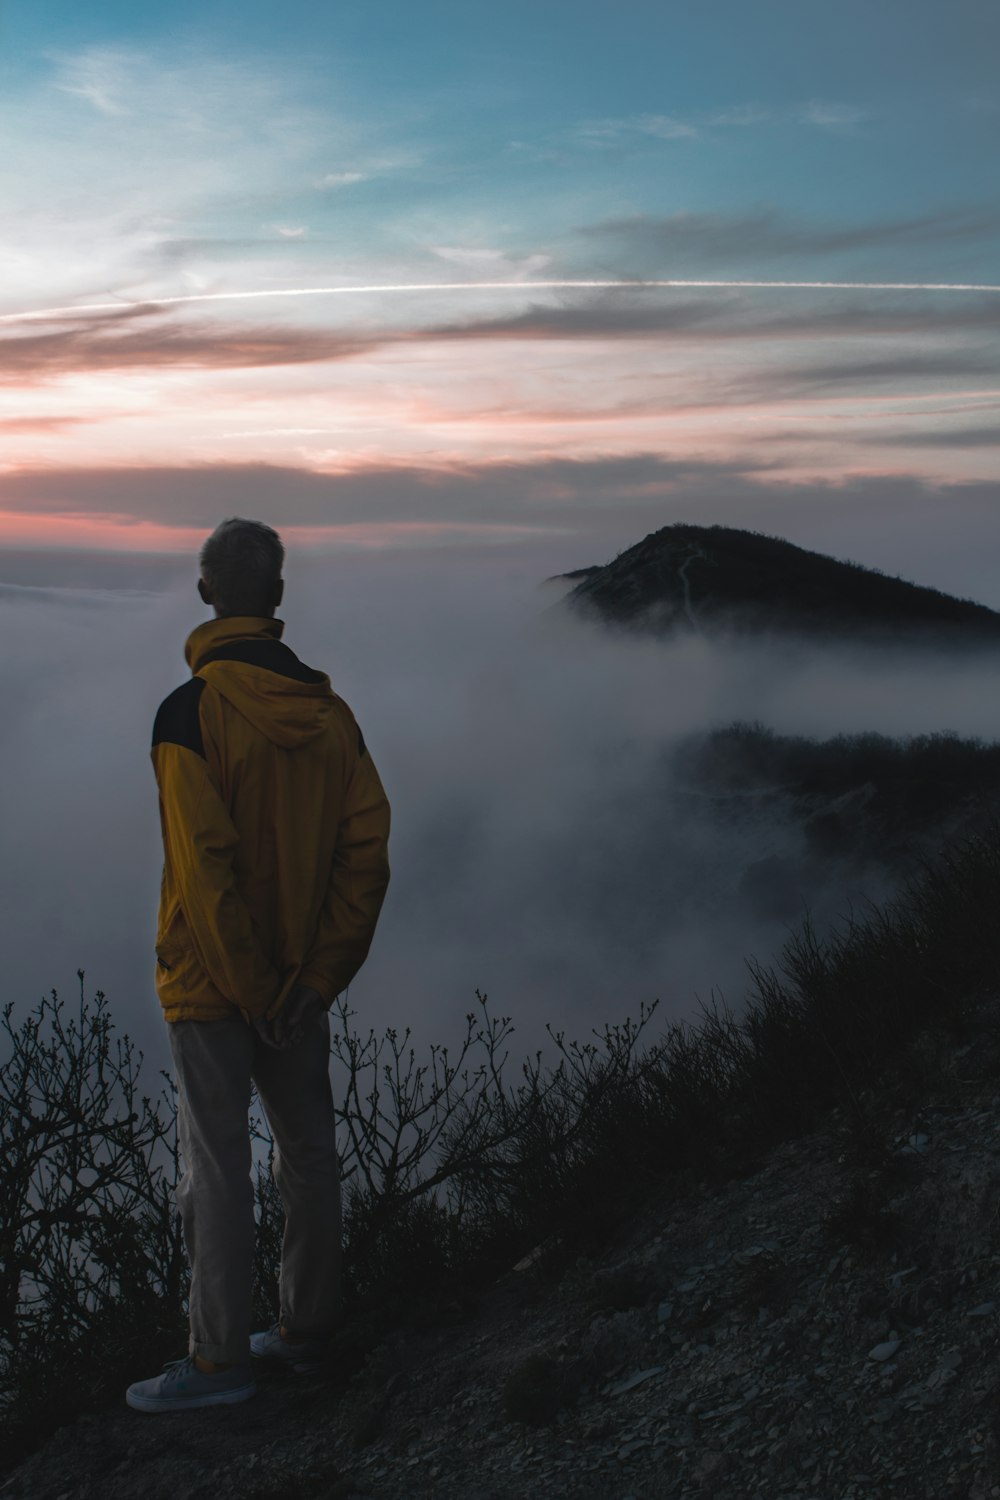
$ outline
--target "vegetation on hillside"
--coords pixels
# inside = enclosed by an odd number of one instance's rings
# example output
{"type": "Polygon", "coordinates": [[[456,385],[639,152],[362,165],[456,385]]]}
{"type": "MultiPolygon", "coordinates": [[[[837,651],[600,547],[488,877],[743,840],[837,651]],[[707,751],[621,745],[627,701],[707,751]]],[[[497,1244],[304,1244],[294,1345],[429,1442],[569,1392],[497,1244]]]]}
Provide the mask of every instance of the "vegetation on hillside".
{"type": "Polygon", "coordinates": [[[839,735],[822,740],[778,734],[758,722],[737,721],[725,727],[691,735],[678,742],[665,761],[664,789],[713,798],[723,811],[730,800],[754,796],[760,808],[781,806],[794,812],[804,836],[806,851],[821,860],[842,856],[858,864],[876,862],[895,872],[911,864],[916,849],[942,834],[981,823],[1000,799],[1000,744],[944,732],[895,738],[872,732],[839,735]]]}
{"type": "MultiPolygon", "coordinates": [[[[883,1068],[921,1028],[961,1028],[963,999],[995,985],[1000,961],[1000,823],[994,820],[920,867],[894,903],[874,907],[821,942],[806,919],[771,968],[748,959],[752,988],[740,1019],[713,1001],[697,1024],[675,1023],[653,1040],[654,1007],[579,1044],[554,1034],[552,1058],[530,1058],[510,1077],[511,1024],[478,996],[463,1046],[454,1058],[438,1047],[419,1057],[408,1035],[359,1035],[343,1001],[334,1015],[346,1205],[345,1236],[349,1317],[338,1367],[350,1371],[350,1350],[367,1348],[393,1320],[434,1316],[535,1249],[555,1274],[603,1236],[655,1185],[682,1192],[692,1181],[745,1171],[768,1145],[809,1129],[836,1103],[863,1115],[865,1092],[878,1089],[883,1068]]],[[[12,1001],[2,1012],[11,1054],[0,1070],[0,1390],[7,1466],[39,1444],[58,1421],[121,1399],[124,1386],[185,1346],[187,1270],[172,1194],[178,1171],[175,1096],[170,1077],[156,1100],[140,1091],[140,1065],[127,1036],[118,1039],[103,993],[88,1001],[81,972],[79,1000],[70,1014],[54,992],[17,1024],[12,1001]]],[[[256,1170],[258,1233],[254,1317],[259,1327],[275,1319],[282,1210],[266,1162],[256,1170]]]]}
{"type": "Polygon", "coordinates": [[[766,631],[872,639],[913,645],[916,639],[943,645],[1000,644],[1000,614],[984,606],[850,561],[838,560],[762,533],[717,525],[705,526],[679,523],[656,530],[603,566],[565,576],[581,579],[562,601],[572,609],[598,615],[606,623],[659,633],[695,629],[744,633],[766,631]]]}

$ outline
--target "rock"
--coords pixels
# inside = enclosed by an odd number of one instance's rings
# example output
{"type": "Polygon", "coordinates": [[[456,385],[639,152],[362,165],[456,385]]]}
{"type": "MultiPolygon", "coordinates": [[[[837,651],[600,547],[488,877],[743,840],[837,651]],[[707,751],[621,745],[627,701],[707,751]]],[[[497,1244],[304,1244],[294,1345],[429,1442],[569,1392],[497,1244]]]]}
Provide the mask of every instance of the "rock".
{"type": "Polygon", "coordinates": [[[617,1457],[619,1461],[624,1461],[651,1445],[648,1439],[638,1438],[625,1443],[617,1451],[617,1457]]]}
{"type": "Polygon", "coordinates": [[[710,1450],[704,1453],[692,1471],[692,1478],[704,1488],[710,1492],[714,1488],[716,1481],[722,1478],[730,1466],[730,1454],[717,1450],[710,1450]]]}
{"type": "Polygon", "coordinates": [[[915,1132],[909,1136],[905,1144],[894,1153],[898,1156],[917,1155],[925,1155],[929,1147],[930,1139],[928,1134],[921,1132],[915,1132]]]}
{"type": "Polygon", "coordinates": [[[877,1425],[883,1424],[890,1420],[898,1411],[898,1403],[893,1397],[887,1397],[879,1400],[872,1415],[870,1420],[877,1425]]]}
{"type": "Polygon", "coordinates": [[[525,1272],[542,1258],[545,1250],[545,1245],[541,1244],[530,1251],[515,1264],[512,1268],[514,1272],[519,1273],[525,1272]]]}
{"type": "Polygon", "coordinates": [[[891,1358],[899,1349],[902,1341],[898,1339],[891,1339],[875,1345],[868,1353],[868,1358],[878,1361],[885,1361],[891,1358]]]}
{"type": "Polygon", "coordinates": [[[603,1394],[617,1396],[632,1390],[663,1373],[666,1366],[655,1366],[638,1372],[627,1378],[604,1388],[603,1394]]]}

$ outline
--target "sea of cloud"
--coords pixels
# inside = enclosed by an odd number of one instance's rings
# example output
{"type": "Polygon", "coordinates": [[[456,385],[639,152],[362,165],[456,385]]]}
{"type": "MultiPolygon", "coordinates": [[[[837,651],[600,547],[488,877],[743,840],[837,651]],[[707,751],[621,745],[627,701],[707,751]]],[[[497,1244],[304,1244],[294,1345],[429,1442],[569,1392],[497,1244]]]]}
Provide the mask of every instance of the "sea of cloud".
{"type": "MultiPolygon", "coordinates": [[[[392,881],[371,956],[349,993],[359,1026],[411,1028],[415,1046],[454,1041],[479,989],[516,1024],[515,1053],[544,1045],[546,1022],[578,1038],[659,999],[658,1019],[693,1018],[714,991],[739,1012],[748,984],[745,957],[771,958],[790,930],[787,913],[765,915],[733,898],[747,867],[764,856],[796,854],[801,831],[786,819],[721,816],[713,804],[671,795],[666,754],[679,737],[741,719],[758,720],[779,732],[819,736],[864,730],[901,735],[945,730],[992,739],[1000,736],[1000,715],[989,665],[747,644],[735,649],[692,637],[673,644],[612,635],[559,609],[564,584],[541,582],[557,558],[498,546],[327,555],[291,552],[286,567],[285,640],[306,662],[327,671],[358,717],[393,805],[392,881]]],[[[0,571],[0,626],[9,645],[0,662],[0,748],[4,770],[1,886],[4,997],[22,1015],[53,987],[75,1003],[78,968],[86,970],[86,991],[105,990],[117,1025],[142,1047],[150,1067],[169,1067],[169,1051],[153,985],[155,920],[161,864],[156,791],[148,754],[156,705],[186,677],[183,640],[209,614],[194,592],[194,563],[172,559],[17,560],[11,553],[0,571]]],[[[850,889],[840,872],[814,894],[826,921],[861,893],[882,899],[886,888],[850,889]]]]}

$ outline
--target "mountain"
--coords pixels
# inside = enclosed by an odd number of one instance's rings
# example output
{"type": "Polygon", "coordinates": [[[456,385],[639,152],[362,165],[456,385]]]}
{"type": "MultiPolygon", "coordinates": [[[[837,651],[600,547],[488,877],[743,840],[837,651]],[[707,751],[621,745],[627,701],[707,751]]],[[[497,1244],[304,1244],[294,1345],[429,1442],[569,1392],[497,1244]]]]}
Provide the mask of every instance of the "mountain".
{"type": "Polygon", "coordinates": [[[872,733],[839,736],[821,741],[775,734],[761,724],[737,723],[679,740],[662,759],[647,790],[647,820],[634,837],[638,855],[657,846],[674,855],[686,838],[690,849],[682,863],[688,884],[682,898],[683,908],[789,921],[808,906],[816,917],[836,914],[852,894],[868,886],[888,892],[910,877],[917,862],[951,840],[971,835],[1000,810],[1000,742],[985,743],[944,733],[895,739],[872,733]]]}
{"type": "Polygon", "coordinates": [[[714,635],[774,633],[843,638],[886,644],[953,646],[1000,646],[1000,614],[980,604],[808,550],[781,539],[738,528],[675,523],[650,534],[610,562],[558,576],[575,583],[561,605],[609,624],[659,636],[688,631],[714,635]]]}

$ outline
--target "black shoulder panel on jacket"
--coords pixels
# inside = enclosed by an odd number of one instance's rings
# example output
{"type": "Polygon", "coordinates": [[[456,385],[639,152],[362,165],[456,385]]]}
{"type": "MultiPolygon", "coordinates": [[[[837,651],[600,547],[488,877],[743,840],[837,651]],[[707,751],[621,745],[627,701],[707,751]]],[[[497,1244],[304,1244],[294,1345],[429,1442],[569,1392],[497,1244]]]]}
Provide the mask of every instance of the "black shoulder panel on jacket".
{"type": "Polygon", "coordinates": [[[180,745],[205,757],[199,710],[200,699],[206,684],[204,680],[194,677],[163,700],[157,712],[153,729],[152,746],[166,742],[180,745]]]}
{"type": "Polygon", "coordinates": [[[209,663],[219,661],[236,661],[263,668],[302,683],[318,683],[324,680],[326,674],[312,669],[301,662],[290,648],[282,642],[274,639],[249,639],[242,641],[236,641],[220,647],[203,657],[199,663],[199,669],[209,663]]]}

